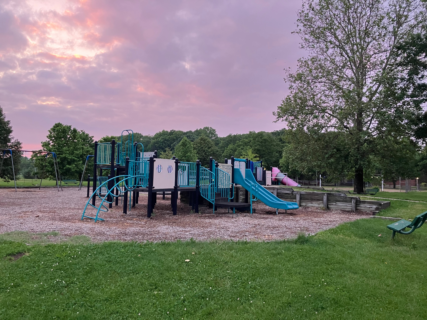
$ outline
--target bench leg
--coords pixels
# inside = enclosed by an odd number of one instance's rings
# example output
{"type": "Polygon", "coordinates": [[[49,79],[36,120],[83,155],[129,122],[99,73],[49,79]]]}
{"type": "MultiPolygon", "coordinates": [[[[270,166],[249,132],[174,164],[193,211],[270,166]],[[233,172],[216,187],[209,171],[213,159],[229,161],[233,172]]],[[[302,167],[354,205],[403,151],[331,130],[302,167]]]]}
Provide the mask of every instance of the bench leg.
{"type": "Polygon", "coordinates": [[[392,235],[392,239],[394,239],[396,232],[397,231],[393,231],[392,235]]]}

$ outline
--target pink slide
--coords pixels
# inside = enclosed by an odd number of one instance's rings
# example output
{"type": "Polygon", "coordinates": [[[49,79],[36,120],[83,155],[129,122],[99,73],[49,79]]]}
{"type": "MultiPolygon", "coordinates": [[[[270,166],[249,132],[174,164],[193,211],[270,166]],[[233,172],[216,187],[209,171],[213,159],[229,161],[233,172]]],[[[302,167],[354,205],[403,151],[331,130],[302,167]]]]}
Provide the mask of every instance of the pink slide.
{"type": "Polygon", "coordinates": [[[300,185],[282,173],[281,173],[279,169],[275,167],[272,167],[272,180],[278,181],[283,184],[289,186],[300,186],[300,185]]]}

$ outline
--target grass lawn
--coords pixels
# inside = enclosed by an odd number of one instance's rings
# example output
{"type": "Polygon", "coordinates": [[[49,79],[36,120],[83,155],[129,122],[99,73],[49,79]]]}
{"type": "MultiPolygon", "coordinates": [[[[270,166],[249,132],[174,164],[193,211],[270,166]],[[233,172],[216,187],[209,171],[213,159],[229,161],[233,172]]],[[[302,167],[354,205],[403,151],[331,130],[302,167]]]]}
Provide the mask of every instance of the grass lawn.
{"type": "MultiPolygon", "coordinates": [[[[18,188],[23,187],[36,187],[38,188],[40,184],[40,180],[38,179],[26,179],[20,178],[22,179],[17,180],[17,186],[18,188]]],[[[6,182],[2,179],[0,179],[0,188],[14,188],[14,181],[12,180],[8,182],[6,182]]],[[[56,187],[56,181],[54,180],[43,180],[42,183],[41,187],[56,187]]],[[[80,181],[75,181],[77,182],[64,182],[62,183],[62,187],[74,186],[79,186],[80,181]]],[[[87,186],[87,181],[83,181],[83,186],[87,186]]]]}
{"type": "Polygon", "coordinates": [[[407,193],[403,192],[379,192],[375,195],[369,197],[376,198],[381,198],[396,199],[409,200],[418,201],[422,201],[427,202],[427,192],[425,191],[412,191],[407,193]]]}
{"type": "MultiPolygon", "coordinates": [[[[427,283],[427,225],[408,236],[398,235],[393,242],[390,238],[392,232],[385,228],[391,221],[380,219],[364,219],[342,225],[310,237],[300,236],[297,240],[270,242],[222,242],[127,243],[109,242],[99,244],[89,243],[86,237],[74,237],[61,244],[45,244],[60,236],[57,232],[34,235],[21,232],[0,235],[0,319],[44,319],[49,318],[74,319],[313,319],[426,319],[427,283]],[[15,261],[15,255],[20,253],[24,255],[15,261]]],[[[392,206],[381,214],[388,216],[409,215],[413,217],[420,213],[418,202],[392,201],[392,206]]]]}

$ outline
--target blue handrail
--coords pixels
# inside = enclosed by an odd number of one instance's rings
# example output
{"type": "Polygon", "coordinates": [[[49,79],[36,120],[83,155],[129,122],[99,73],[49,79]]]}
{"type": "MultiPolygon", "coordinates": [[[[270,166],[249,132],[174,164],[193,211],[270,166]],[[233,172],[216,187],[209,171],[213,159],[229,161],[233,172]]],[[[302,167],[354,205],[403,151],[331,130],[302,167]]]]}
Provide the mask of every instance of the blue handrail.
{"type": "Polygon", "coordinates": [[[211,171],[203,167],[200,167],[200,176],[199,180],[200,190],[200,195],[208,201],[213,204],[213,213],[215,209],[215,174],[211,171]]]}
{"type": "Polygon", "coordinates": [[[95,220],[95,222],[99,220],[104,221],[102,218],[98,218],[100,211],[107,212],[108,208],[104,204],[105,201],[108,204],[113,203],[106,200],[109,196],[116,198],[121,195],[115,195],[114,190],[118,187],[120,188],[121,183],[125,193],[126,192],[132,191],[137,187],[130,187],[124,182],[126,181],[134,179],[140,176],[120,175],[122,176],[117,176],[107,180],[100,185],[91,196],[87,202],[83,211],[81,220],[87,218],[95,220]],[[107,189],[106,195],[102,198],[101,202],[98,207],[92,205],[91,201],[94,196],[98,196],[100,199],[99,190],[103,187],[108,186],[108,182],[115,180],[120,177],[120,181],[116,182],[110,189],[107,189]],[[88,216],[85,214],[87,209],[88,205],[92,206],[94,208],[98,210],[95,217],[88,216]],[[103,207],[106,210],[102,210],[103,207]]]}

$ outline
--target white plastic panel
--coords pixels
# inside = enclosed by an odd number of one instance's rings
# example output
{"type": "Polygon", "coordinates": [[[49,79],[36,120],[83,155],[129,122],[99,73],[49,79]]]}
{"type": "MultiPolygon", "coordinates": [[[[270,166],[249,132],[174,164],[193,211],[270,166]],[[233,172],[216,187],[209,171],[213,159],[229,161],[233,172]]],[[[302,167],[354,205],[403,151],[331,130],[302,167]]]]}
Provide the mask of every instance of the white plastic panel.
{"type": "Polygon", "coordinates": [[[155,159],[154,166],[153,188],[158,189],[174,188],[175,182],[175,160],[163,159],[155,159]]]}
{"type": "Polygon", "coordinates": [[[261,167],[256,167],[256,178],[258,182],[259,182],[263,180],[263,168],[261,167]]]}
{"type": "MultiPolygon", "coordinates": [[[[246,163],[244,162],[239,162],[241,161],[237,162],[239,165],[240,170],[242,174],[243,178],[245,178],[246,167],[246,163]]],[[[235,164],[236,166],[236,161],[235,164]]]]}
{"type": "Polygon", "coordinates": [[[273,184],[271,182],[272,178],[272,172],[270,171],[266,171],[266,185],[269,186],[273,184]]]}

